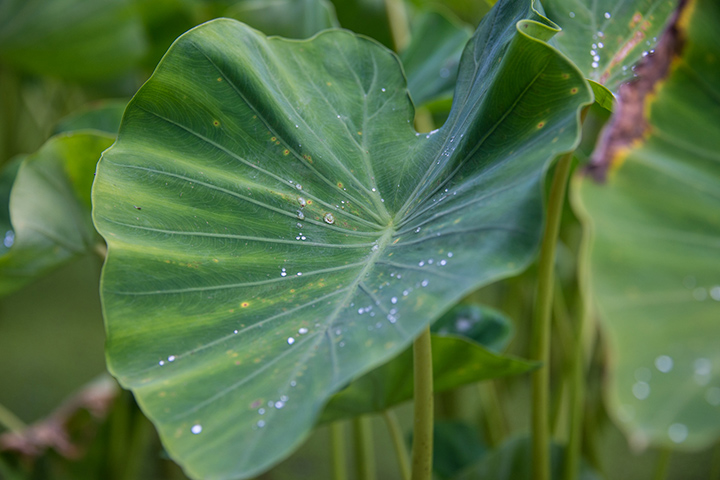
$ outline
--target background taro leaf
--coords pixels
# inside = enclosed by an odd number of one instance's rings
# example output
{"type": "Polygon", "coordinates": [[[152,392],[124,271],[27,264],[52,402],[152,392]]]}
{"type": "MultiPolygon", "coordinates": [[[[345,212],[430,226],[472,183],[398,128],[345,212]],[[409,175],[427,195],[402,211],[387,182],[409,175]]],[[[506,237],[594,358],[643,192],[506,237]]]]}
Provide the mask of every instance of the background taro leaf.
{"type": "Polygon", "coordinates": [[[14,240],[9,251],[0,257],[0,296],[16,290],[31,281],[70,260],[94,250],[102,240],[97,236],[90,217],[90,193],[95,165],[102,151],[111,145],[114,137],[97,133],[77,133],[55,136],[37,152],[26,157],[20,167],[11,190],[9,208],[14,240]]]}
{"type": "MultiPolygon", "coordinates": [[[[507,345],[512,332],[509,320],[492,308],[464,304],[453,308],[432,325],[432,340],[434,391],[441,392],[479,381],[525,373],[536,367],[534,363],[496,353],[507,345]]],[[[320,422],[327,422],[343,418],[384,411],[400,403],[411,399],[413,395],[413,350],[409,348],[387,363],[355,380],[347,387],[332,397],[322,414],[320,422]]]]}
{"type": "Polygon", "coordinates": [[[715,1],[689,1],[677,26],[679,33],[663,36],[656,55],[638,68],[641,80],[620,90],[625,106],[616,112],[612,127],[601,145],[594,175],[607,178],[599,185],[588,177],[581,180],[578,200],[595,234],[589,260],[593,292],[612,345],[613,358],[607,398],[612,414],[640,445],[648,441],[658,445],[697,448],[707,447],[720,436],[720,323],[720,257],[718,253],[720,234],[720,73],[714,60],[720,57],[720,39],[715,28],[720,20],[720,8],[715,1]],[[626,126],[640,127],[641,141],[626,126]]]}
{"type": "Polygon", "coordinates": [[[102,156],[94,189],[94,220],[111,249],[103,272],[102,293],[108,336],[108,368],[130,389],[159,429],[167,450],[192,476],[206,478],[248,477],[288,454],[308,434],[327,399],[352,379],[397,355],[434,319],[469,291],[525,267],[535,254],[541,224],[540,181],[551,158],[577,143],[579,107],[591,100],[588,86],[573,65],[542,41],[554,32],[523,1],[498,4],[481,25],[461,61],[455,105],[446,125],[434,134],[418,135],[412,128],[413,113],[397,57],[371,40],[343,31],[329,31],[304,42],[269,38],[232,20],[218,20],[193,30],[177,41],[125,112],[117,144],[102,156]]]}
{"type": "MultiPolygon", "coordinates": [[[[532,480],[531,442],[529,437],[519,437],[508,440],[498,447],[484,455],[480,461],[457,476],[455,480],[532,480]]],[[[562,478],[562,465],[564,454],[564,447],[552,443],[551,450],[551,476],[553,480],[562,478]]],[[[582,462],[577,480],[599,480],[603,477],[582,462]]]]}
{"type": "Polygon", "coordinates": [[[422,105],[429,101],[451,97],[455,84],[460,57],[464,48],[472,33],[472,29],[458,20],[436,11],[429,10],[422,12],[413,20],[411,42],[408,46],[400,55],[407,78],[409,92],[416,106],[422,105]]]}
{"type": "Polygon", "coordinates": [[[89,105],[62,119],[56,126],[54,132],[55,134],[83,130],[97,130],[115,136],[117,135],[124,110],[127,105],[127,100],[103,100],[89,105]]]}
{"type": "Polygon", "coordinates": [[[471,465],[475,463],[486,453],[487,447],[481,439],[477,429],[472,425],[459,421],[435,421],[433,431],[433,469],[435,474],[442,479],[452,478],[471,465]]]}
{"type": "Polygon", "coordinates": [[[33,73],[76,80],[90,80],[108,78],[136,64],[146,54],[147,44],[141,18],[131,0],[4,0],[0,5],[0,62],[7,63],[19,69],[33,73]]]}
{"type": "Polygon", "coordinates": [[[15,236],[10,219],[10,210],[9,205],[11,189],[19,168],[25,156],[18,156],[3,166],[0,172],[0,240],[0,256],[6,253],[13,244],[15,240],[15,236]]]}
{"type": "Polygon", "coordinates": [[[543,0],[542,4],[548,17],[563,29],[554,39],[555,44],[583,71],[588,78],[608,87],[611,91],[616,91],[619,85],[633,76],[633,66],[645,55],[654,48],[660,35],[677,4],[677,0],[627,0],[612,2],[599,2],[595,0],[543,0]]]}
{"type": "Polygon", "coordinates": [[[235,4],[227,10],[226,16],[237,19],[260,30],[267,35],[280,35],[285,37],[301,39],[309,37],[322,30],[339,26],[332,3],[328,0],[246,0],[235,4]]]}

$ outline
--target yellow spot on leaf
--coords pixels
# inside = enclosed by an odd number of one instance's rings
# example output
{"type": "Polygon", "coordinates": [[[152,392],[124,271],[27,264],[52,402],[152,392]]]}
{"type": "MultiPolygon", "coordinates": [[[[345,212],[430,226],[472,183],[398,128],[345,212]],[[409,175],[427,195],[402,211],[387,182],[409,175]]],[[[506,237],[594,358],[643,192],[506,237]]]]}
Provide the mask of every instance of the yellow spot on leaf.
{"type": "Polygon", "coordinates": [[[286,148],[283,152],[284,157],[285,156],[289,155],[290,151],[287,149],[286,148]]]}
{"type": "Polygon", "coordinates": [[[241,305],[242,308],[245,308],[249,306],[249,302],[242,302],[241,305]]]}

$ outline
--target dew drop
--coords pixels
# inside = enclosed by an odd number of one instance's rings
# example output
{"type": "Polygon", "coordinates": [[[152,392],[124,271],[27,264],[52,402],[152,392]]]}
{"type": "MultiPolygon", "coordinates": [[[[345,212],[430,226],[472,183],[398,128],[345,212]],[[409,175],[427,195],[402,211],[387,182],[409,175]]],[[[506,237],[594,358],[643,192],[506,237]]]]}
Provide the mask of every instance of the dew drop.
{"type": "Polygon", "coordinates": [[[298,199],[297,200],[301,207],[302,208],[304,208],[305,207],[307,203],[305,199],[302,197],[298,197],[298,199]]]}
{"type": "Polygon", "coordinates": [[[305,216],[303,212],[299,210],[297,212],[297,218],[301,220],[304,220],[305,218],[305,216]]]}
{"type": "Polygon", "coordinates": [[[170,362],[172,362],[177,358],[173,355],[170,355],[167,360],[170,362]]]}
{"type": "Polygon", "coordinates": [[[295,339],[292,337],[288,337],[287,339],[287,343],[290,345],[294,344],[295,343],[295,339]]]}
{"type": "Polygon", "coordinates": [[[385,88],[381,88],[382,93],[383,92],[386,92],[386,89],[385,88]]]}
{"type": "Polygon", "coordinates": [[[257,423],[257,427],[259,428],[263,428],[265,425],[265,421],[263,420],[259,420],[257,423]]]}
{"type": "Polygon", "coordinates": [[[426,287],[429,283],[430,282],[426,279],[422,281],[421,284],[422,287],[426,287]]]}
{"type": "Polygon", "coordinates": [[[447,263],[447,261],[443,259],[444,260],[442,260],[439,262],[441,266],[445,266],[447,263]]]}
{"type": "Polygon", "coordinates": [[[297,276],[302,276],[302,272],[297,272],[297,276]]]}
{"type": "Polygon", "coordinates": [[[677,423],[673,423],[668,429],[668,435],[671,440],[675,443],[680,443],[686,440],[688,433],[688,429],[685,424],[677,423]]]}
{"type": "Polygon", "coordinates": [[[285,402],[283,401],[276,401],[274,405],[276,409],[281,409],[285,406],[285,402]]]}
{"type": "Polygon", "coordinates": [[[161,360],[158,362],[159,366],[163,366],[165,363],[165,361],[161,360]]]}
{"type": "Polygon", "coordinates": [[[296,188],[299,190],[303,190],[301,189],[303,188],[301,184],[297,183],[299,184],[296,184],[296,188]]]}
{"type": "Polygon", "coordinates": [[[607,19],[611,18],[611,14],[609,12],[605,12],[604,17],[607,19]]]}
{"type": "Polygon", "coordinates": [[[258,414],[263,415],[265,414],[265,410],[264,408],[260,408],[258,411],[258,414]]]}
{"type": "Polygon", "coordinates": [[[673,362],[672,358],[666,355],[661,355],[656,358],[654,362],[655,365],[658,370],[663,373],[667,373],[671,371],[673,367],[673,362]]]}
{"type": "Polygon", "coordinates": [[[575,18],[575,13],[573,12],[569,12],[569,17],[571,18],[575,18]]]}
{"type": "Polygon", "coordinates": [[[330,213],[326,213],[324,217],[324,221],[329,224],[333,224],[335,220],[333,215],[330,213]]]}
{"type": "Polygon", "coordinates": [[[649,384],[641,381],[634,384],[632,388],[633,395],[638,399],[642,400],[646,399],[649,395],[651,390],[649,384]]]}
{"type": "Polygon", "coordinates": [[[196,435],[201,433],[203,429],[201,425],[200,424],[196,424],[191,427],[191,432],[196,435]]]}
{"type": "Polygon", "coordinates": [[[15,239],[15,235],[14,231],[10,230],[7,230],[5,234],[3,242],[3,245],[8,248],[12,247],[14,243],[15,239]]]}
{"type": "Polygon", "coordinates": [[[393,304],[397,304],[398,299],[396,298],[398,297],[392,297],[391,299],[391,303],[393,304]]]}
{"type": "Polygon", "coordinates": [[[423,267],[425,264],[425,262],[423,261],[421,261],[417,264],[421,267],[423,267]]]}
{"type": "Polygon", "coordinates": [[[298,331],[299,334],[303,335],[308,333],[308,329],[304,327],[300,327],[298,331]]]}
{"type": "Polygon", "coordinates": [[[452,252],[448,252],[447,256],[448,258],[452,258],[453,257],[453,253],[452,252]]]}

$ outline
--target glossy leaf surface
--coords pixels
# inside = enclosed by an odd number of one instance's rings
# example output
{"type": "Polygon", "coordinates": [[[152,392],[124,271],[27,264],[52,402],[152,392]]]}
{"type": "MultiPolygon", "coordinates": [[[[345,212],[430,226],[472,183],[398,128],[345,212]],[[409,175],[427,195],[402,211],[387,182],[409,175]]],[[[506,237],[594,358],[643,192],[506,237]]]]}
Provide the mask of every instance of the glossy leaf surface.
{"type": "Polygon", "coordinates": [[[673,32],[662,39],[656,56],[639,68],[640,80],[625,98],[625,108],[617,112],[610,135],[605,137],[597,176],[606,177],[605,183],[596,183],[590,178],[581,179],[579,198],[595,234],[590,259],[592,285],[602,321],[610,337],[613,358],[607,398],[614,416],[637,443],[682,448],[704,448],[715,442],[720,434],[720,322],[720,257],[718,253],[720,231],[720,75],[716,61],[720,56],[720,37],[715,29],[720,19],[720,8],[715,1],[689,1],[673,32]],[[642,140],[632,135],[626,127],[639,125],[642,140]]]}
{"type": "Polygon", "coordinates": [[[252,476],[286,455],[309,433],[328,398],[353,379],[402,352],[424,327],[470,290],[523,268],[535,256],[541,221],[540,179],[552,158],[576,144],[578,108],[592,98],[581,73],[544,42],[554,31],[522,1],[499,4],[478,29],[461,62],[455,106],[446,125],[433,134],[419,135],[412,128],[413,112],[397,57],[371,40],[343,31],[329,31],[304,42],[267,38],[237,22],[221,19],[195,29],[179,39],[126,110],[117,144],[101,159],[94,191],[95,224],[110,246],[102,284],[110,370],[130,389],[159,429],[167,450],[194,477],[210,479],[252,476]]]}
{"type": "Polygon", "coordinates": [[[93,250],[101,240],[96,234],[90,215],[90,191],[96,164],[103,150],[111,145],[114,137],[99,134],[77,133],[52,137],[37,153],[27,156],[22,162],[11,190],[9,208],[13,234],[12,246],[0,259],[0,295],[9,293],[70,260],[93,250]]]}
{"type": "Polygon", "coordinates": [[[658,38],[664,29],[678,2],[674,0],[624,0],[609,2],[600,2],[593,0],[543,0],[542,3],[549,18],[563,29],[554,39],[559,49],[565,53],[588,77],[615,92],[621,83],[633,78],[633,66],[655,47],[658,38]]]}

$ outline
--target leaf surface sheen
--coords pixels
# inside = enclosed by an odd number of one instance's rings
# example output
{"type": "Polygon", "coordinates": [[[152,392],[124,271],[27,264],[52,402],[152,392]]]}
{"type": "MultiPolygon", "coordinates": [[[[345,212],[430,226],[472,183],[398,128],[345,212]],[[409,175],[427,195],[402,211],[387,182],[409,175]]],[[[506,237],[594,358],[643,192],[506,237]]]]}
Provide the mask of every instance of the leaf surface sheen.
{"type": "Polygon", "coordinates": [[[191,476],[204,479],[245,478],[256,474],[288,454],[308,434],[327,399],[351,380],[401,352],[419,332],[469,290],[520,270],[531,261],[538,243],[542,215],[539,182],[551,158],[576,144],[578,109],[592,98],[581,73],[542,40],[553,34],[545,20],[519,1],[499,4],[482,23],[463,55],[453,109],[445,126],[430,134],[417,134],[412,127],[413,112],[397,57],[371,40],[343,31],[327,31],[305,42],[267,37],[234,21],[217,19],[179,38],[152,77],[127,107],[116,145],[103,155],[94,187],[94,220],[110,246],[102,284],[110,370],[130,389],[159,430],[166,448],[191,476]]]}

